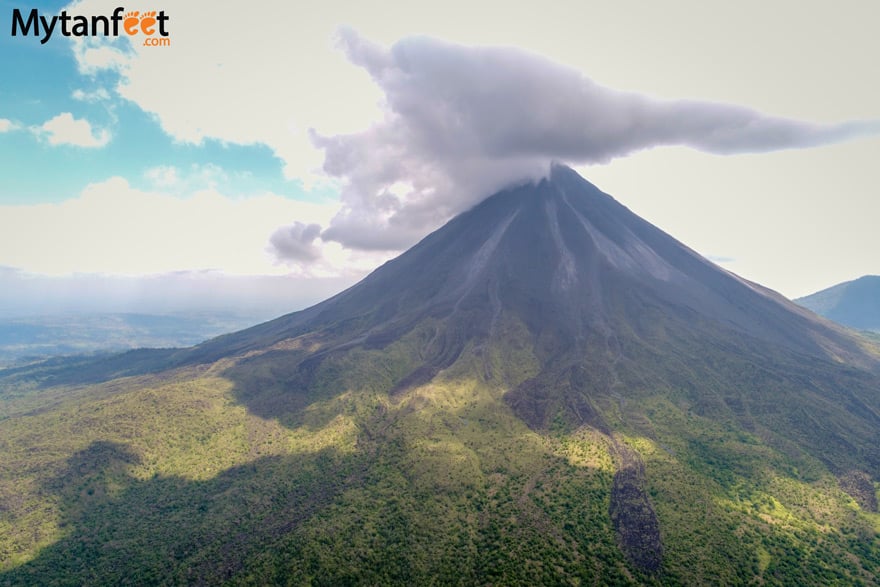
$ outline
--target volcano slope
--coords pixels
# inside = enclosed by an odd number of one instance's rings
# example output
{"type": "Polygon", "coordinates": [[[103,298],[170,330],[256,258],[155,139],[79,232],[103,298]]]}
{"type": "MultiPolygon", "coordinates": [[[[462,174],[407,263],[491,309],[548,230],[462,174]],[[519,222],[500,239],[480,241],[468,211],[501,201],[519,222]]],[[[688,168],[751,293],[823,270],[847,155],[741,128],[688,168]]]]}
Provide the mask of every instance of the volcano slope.
{"type": "Polygon", "coordinates": [[[878,584],[880,549],[877,485],[880,468],[880,360],[869,343],[758,286],[721,269],[638,217],[567,168],[556,165],[547,179],[500,192],[458,217],[348,290],[314,307],[185,350],[137,352],[73,365],[45,364],[4,373],[0,427],[0,584],[689,584],[878,584]]]}

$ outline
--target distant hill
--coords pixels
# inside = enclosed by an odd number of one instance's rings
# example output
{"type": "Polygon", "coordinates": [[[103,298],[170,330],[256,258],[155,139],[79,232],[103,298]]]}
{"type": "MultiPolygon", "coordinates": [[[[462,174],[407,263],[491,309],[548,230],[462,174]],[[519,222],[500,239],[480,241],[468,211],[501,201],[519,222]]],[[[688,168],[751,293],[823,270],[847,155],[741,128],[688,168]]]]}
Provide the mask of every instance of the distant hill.
{"type": "Polygon", "coordinates": [[[796,303],[840,324],[860,330],[880,331],[880,276],[867,275],[852,281],[842,283],[802,298],[795,300],[796,303]]]}

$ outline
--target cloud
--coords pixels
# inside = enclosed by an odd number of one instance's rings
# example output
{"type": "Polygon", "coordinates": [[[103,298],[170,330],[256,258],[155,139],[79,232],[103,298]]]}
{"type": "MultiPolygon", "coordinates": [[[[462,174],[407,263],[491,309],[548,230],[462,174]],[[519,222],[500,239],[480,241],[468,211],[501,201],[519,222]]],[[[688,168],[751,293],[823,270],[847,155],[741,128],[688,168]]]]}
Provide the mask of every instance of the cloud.
{"type": "Polygon", "coordinates": [[[10,132],[11,131],[16,130],[20,127],[10,119],[0,118],[0,133],[10,132]]]}
{"type": "Polygon", "coordinates": [[[122,276],[90,273],[65,276],[43,276],[0,266],[0,318],[43,314],[54,315],[72,312],[125,312],[148,313],[229,311],[253,313],[264,320],[317,303],[350,285],[360,276],[356,274],[323,278],[305,278],[292,275],[260,276],[229,275],[211,271],[186,271],[140,276],[122,276]]]}
{"type": "Polygon", "coordinates": [[[204,189],[180,197],[159,189],[137,190],[121,177],[115,177],[88,185],[78,197],[58,203],[0,206],[0,264],[39,274],[102,273],[120,275],[154,274],[185,270],[216,270],[231,274],[267,274],[338,275],[361,272],[374,266],[377,259],[369,259],[362,254],[343,250],[339,243],[319,243],[322,260],[311,265],[280,260],[267,251],[270,237],[282,221],[298,222],[304,225],[326,225],[339,208],[338,203],[313,203],[294,200],[270,193],[246,197],[227,197],[215,189],[204,189]]]}
{"type": "Polygon", "coordinates": [[[240,174],[229,175],[226,170],[219,166],[211,163],[205,164],[193,164],[184,170],[172,165],[162,165],[150,168],[144,171],[143,176],[151,185],[162,190],[176,194],[194,193],[201,190],[209,189],[216,190],[220,186],[229,185],[233,179],[240,177],[240,174]]]}
{"type": "Polygon", "coordinates": [[[159,188],[171,188],[179,184],[181,180],[177,168],[173,166],[167,166],[163,165],[146,169],[143,176],[153,185],[159,188]]]}
{"type": "Polygon", "coordinates": [[[90,103],[94,103],[111,100],[111,96],[107,89],[102,87],[99,87],[91,91],[81,89],[77,89],[72,92],[71,97],[76,100],[90,103]]]}
{"type": "Polygon", "coordinates": [[[90,123],[84,119],[76,119],[70,112],[64,112],[47,121],[41,126],[33,129],[37,135],[45,137],[49,144],[54,146],[61,145],[70,145],[88,148],[104,147],[110,140],[110,133],[105,129],[94,132],[90,123]]]}
{"type": "MultiPolygon", "coordinates": [[[[468,42],[525,43],[605,79],[671,95],[686,82],[710,78],[703,69],[697,77],[681,74],[676,46],[689,55],[705,34],[662,9],[646,11],[636,19],[601,13],[623,26],[640,24],[648,46],[666,34],[680,40],[640,61],[638,45],[596,29],[575,42],[583,17],[560,22],[557,12],[510,6],[510,2],[413,4],[399,3],[391,20],[376,3],[329,0],[318,10],[305,10],[297,3],[275,3],[268,19],[264,10],[244,10],[225,0],[212,12],[211,27],[205,26],[204,9],[199,3],[180,3],[168,8],[171,48],[157,48],[72,37],[77,65],[99,83],[116,78],[111,94],[128,100],[150,115],[173,140],[196,145],[209,138],[232,144],[268,146],[283,164],[285,177],[302,179],[307,189],[331,175],[344,189],[345,208],[323,233],[322,248],[329,239],[365,250],[399,250],[497,188],[517,179],[541,176],[550,157],[573,163],[601,160],[662,144],[687,144],[701,129],[691,128],[688,137],[675,137],[675,118],[689,118],[694,111],[687,102],[661,101],[598,86],[576,71],[521,51],[464,47],[423,39],[407,39],[388,51],[349,34],[343,43],[346,52],[333,51],[331,36],[342,19],[386,43],[416,29],[468,42]],[[517,15],[498,27],[484,25],[502,11],[517,15]],[[584,157],[583,125],[591,125],[591,158],[584,157]],[[596,100],[594,117],[577,100],[579,92],[596,100]],[[459,17],[464,9],[477,16],[464,23],[459,17]],[[600,51],[614,51],[616,58],[599,59],[600,51]],[[320,150],[309,137],[314,128],[320,150]],[[610,65],[633,62],[633,68],[610,65]],[[345,55],[362,67],[352,67],[345,55]]],[[[799,127],[765,125],[761,144],[831,140],[865,128],[799,127]]],[[[727,126],[702,131],[703,143],[690,145],[716,152],[748,151],[752,146],[730,131],[749,121],[734,109],[728,112],[727,126]]],[[[742,87],[776,87],[728,72],[751,66],[748,59],[726,62],[720,84],[703,86],[719,95],[746,78],[753,82],[742,87]]],[[[68,7],[70,13],[105,14],[118,5],[108,0],[81,0],[68,7]]],[[[843,104],[846,100],[813,98],[799,104],[843,104]]],[[[813,39],[808,46],[796,46],[799,57],[815,54],[813,39]]],[[[750,47],[730,57],[761,55],[758,49],[750,47]]],[[[854,110],[832,109],[815,113],[819,118],[854,110]]],[[[785,112],[785,101],[759,101],[785,112]]],[[[778,84],[786,100],[792,84],[778,84]]],[[[837,78],[836,86],[848,86],[851,78],[837,78]]],[[[702,115],[694,118],[694,127],[708,123],[702,115]]],[[[687,91],[703,92],[695,81],[687,91]]],[[[814,73],[821,78],[830,72],[820,68],[814,73]]],[[[812,110],[792,109],[812,117],[812,110]]]]}
{"type": "MultiPolygon", "coordinates": [[[[96,37],[73,37],[72,47],[79,72],[86,75],[93,76],[105,70],[114,70],[124,74],[128,69],[135,54],[133,49],[117,39],[96,37]]],[[[73,16],[77,14],[88,16],[92,14],[100,14],[101,7],[90,11],[87,2],[67,6],[68,13],[73,16]]]]}
{"type": "Polygon", "coordinates": [[[314,243],[321,233],[321,226],[317,224],[305,224],[301,222],[295,222],[290,225],[278,228],[270,237],[269,242],[272,251],[279,260],[287,260],[297,262],[310,262],[321,258],[321,253],[314,243]]]}
{"type": "MultiPolygon", "coordinates": [[[[145,47],[128,39],[71,38],[79,70],[87,75],[113,73],[119,77],[112,93],[137,105],[156,119],[165,133],[179,142],[199,145],[207,138],[240,145],[264,144],[282,161],[285,177],[302,181],[307,188],[327,180],[320,170],[323,156],[312,144],[308,133],[311,126],[333,134],[357,129],[379,114],[375,103],[381,96],[366,76],[349,65],[342,54],[333,50],[332,39],[339,13],[375,11],[375,7],[356,7],[346,0],[330,0],[318,9],[305,10],[301,4],[276,2],[258,9],[243,9],[237,3],[223,0],[212,9],[210,26],[206,26],[204,5],[197,2],[177,2],[167,7],[170,47],[145,47]]],[[[68,5],[68,14],[108,14],[119,4],[108,0],[81,0],[68,5]]]]}
{"type": "Polygon", "coordinates": [[[641,150],[662,146],[685,146],[715,154],[733,154],[813,147],[880,132],[879,121],[862,121],[823,125],[766,115],[741,106],[691,100],[663,100],[601,86],[578,71],[518,49],[494,47],[465,47],[423,37],[407,38],[386,49],[364,39],[350,29],[340,31],[340,44],[351,62],[366,70],[384,94],[385,118],[360,132],[330,136],[314,133],[315,144],[325,150],[324,171],[342,180],[344,207],[322,236],[349,246],[368,249],[399,248],[412,244],[421,234],[509,183],[542,175],[554,159],[574,164],[605,163],[641,150]]]}

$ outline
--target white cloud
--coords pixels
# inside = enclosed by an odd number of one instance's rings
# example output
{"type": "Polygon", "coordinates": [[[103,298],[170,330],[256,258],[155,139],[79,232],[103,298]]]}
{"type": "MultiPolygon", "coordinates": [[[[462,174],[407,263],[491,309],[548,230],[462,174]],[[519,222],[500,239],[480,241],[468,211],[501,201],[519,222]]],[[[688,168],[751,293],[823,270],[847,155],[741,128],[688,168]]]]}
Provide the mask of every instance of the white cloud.
{"type": "Polygon", "coordinates": [[[24,315],[55,315],[73,312],[135,312],[139,313],[198,312],[221,310],[247,313],[255,319],[267,319],[314,304],[351,285],[359,276],[355,274],[329,278],[305,278],[292,275],[266,276],[238,276],[209,271],[187,271],[134,277],[102,274],[79,274],[64,276],[46,276],[0,267],[0,318],[24,315]]]}
{"type": "Polygon", "coordinates": [[[64,112],[47,121],[41,126],[33,129],[38,136],[45,137],[49,144],[54,146],[63,145],[70,145],[89,148],[95,148],[104,146],[110,141],[111,135],[105,128],[94,132],[91,125],[86,119],[76,119],[70,112],[64,112]]]}
{"type": "Polygon", "coordinates": [[[72,92],[71,97],[76,100],[91,103],[106,101],[110,100],[111,96],[107,89],[102,87],[89,91],[81,89],[77,89],[72,92]]]}
{"type": "Polygon", "coordinates": [[[205,164],[193,164],[184,170],[172,165],[162,165],[147,169],[143,175],[153,187],[178,195],[183,194],[190,194],[200,190],[211,189],[216,189],[229,183],[231,179],[229,173],[218,165],[209,163],[205,164]]]}
{"type": "MultiPolygon", "coordinates": [[[[78,65],[88,74],[111,68],[123,74],[117,92],[157,117],[165,131],[178,140],[197,143],[208,137],[241,144],[266,143],[284,161],[287,178],[314,179],[323,159],[308,140],[309,127],[329,136],[358,130],[378,115],[379,92],[332,47],[332,37],[338,26],[349,24],[374,39],[387,43],[416,31],[464,42],[527,46],[620,87],[633,87],[671,96],[706,95],[735,101],[750,97],[738,92],[758,94],[761,106],[776,112],[781,105],[799,115],[812,105],[827,110],[854,100],[870,104],[871,93],[842,90],[860,76],[860,67],[870,66],[870,48],[859,45],[873,33],[864,23],[875,10],[866,1],[844,13],[831,7],[806,11],[795,2],[782,2],[771,7],[751,0],[747,8],[689,6],[687,10],[671,10],[658,6],[620,7],[619,2],[604,6],[564,1],[554,10],[535,10],[532,3],[454,0],[438,3],[329,0],[307,10],[302,4],[278,2],[247,10],[231,0],[213,2],[209,25],[202,2],[185,2],[166,7],[171,47],[144,47],[136,43],[74,39],[78,65]],[[845,51],[855,68],[825,67],[829,51],[814,39],[843,30],[855,43],[845,51]],[[822,69],[815,74],[793,61],[781,83],[775,59],[800,57],[822,69]],[[735,52],[708,40],[708,33],[738,44],[735,52]],[[758,8],[767,20],[766,26],[757,26],[751,15],[758,8]],[[739,32],[747,29],[755,42],[743,45],[739,32]],[[835,83],[817,87],[816,77],[830,76],[835,83]],[[788,23],[787,35],[779,35],[774,22],[788,23]],[[804,95],[807,99],[791,101],[791,95],[804,95]],[[833,95],[821,99],[819,91],[833,95]]],[[[67,9],[72,14],[108,14],[118,5],[114,0],[78,0],[67,9]]]]}
{"type": "MultiPolygon", "coordinates": [[[[134,54],[129,47],[118,40],[106,40],[100,37],[73,37],[73,48],[79,72],[88,75],[94,75],[104,70],[115,70],[121,73],[125,74],[134,54]]],[[[72,15],[76,14],[77,9],[69,9],[68,12],[72,15]]],[[[80,13],[88,17],[87,11],[80,13]]]]}
{"type": "Polygon", "coordinates": [[[19,128],[19,126],[11,120],[3,118],[0,118],[0,133],[10,132],[19,128]]]}
{"type": "MultiPolygon", "coordinates": [[[[311,10],[298,3],[275,2],[270,6],[244,8],[239,3],[221,0],[211,5],[210,18],[206,20],[204,3],[180,2],[167,6],[170,47],[156,47],[74,39],[75,55],[81,71],[89,74],[105,70],[119,71],[122,79],[114,91],[155,116],[164,131],[178,141],[197,144],[208,138],[244,145],[261,143],[269,146],[283,162],[285,177],[301,179],[308,187],[325,179],[320,171],[322,155],[310,142],[309,129],[313,127],[330,134],[356,129],[379,114],[375,104],[381,97],[368,78],[345,61],[344,56],[333,48],[333,33],[339,23],[333,11],[350,3],[333,1],[321,10],[311,10]]],[[[72,14],[109,14],[118,4],[106,0],[84,0],[67,9],[72,14]]]]}
{"type": "Polygon", "coordinates": [[[321,227],[317,224],[305,224],[301,222],[295,222],[291,225],[280,227],[270,237],[270,249],[279,261],[303,262],[308,263],[318,260],[322,255],[315,243],[321,233],[321,227]]]}
{"type": "Polygon", "coordinates": [[[344,180],[344,209],[322,236],[352,247],[371,249],[398,248],[412,244],[421,234],[509,183],[543,174],[553,159],[569,163],[602,163],[656,146],[685,146],[716,154],[749,153],[818,146],[880,132],[880,120],[826,125],[766,115],[741,106],[691,100],[664,100],[602,87],[578,71],[516,48],[466,47],[424,37],[405,38],[389,50],[369,42],[349,29],[341,32],[343,46],[352,62],[368,71],[385,95],[385,117],[362,132],[316,138],[316,143],[326,149],[325,171],[344,180]],[[394,186],[408,187],[395,193],[394,186]]]}
{"type": "Polygon", "coordinates": [[[181,180],[177,168],[173,166],[159,166],[147,169],[144,173],[144,177],[154,186],[158,188],[171,188],[179,184],[181,180]]]}
{"type": "Polygon", "coordinates": [[[128,275],[163,273],[172,271],[212,269],[232,274],[277,274],[292,273],[322,276],[361,272],[374,266],[381,258],[345,251],[336,242],[320,247],[321,260],[309,266],[298,261],[282,262],[269,250],[269,238],[283,222],[296,222],[325,225],[338,210],[338,203],[318,204],[293,200],[271,193],[248,198],[229,198],[212,189],[201,190],[186,198],[175,197],[160,191],[144,191],[133,188],[124,178],[115,177],[86,187],[79,197],[56,204],[0,206],[0,264],[42,274],[101,273],[128,275]]]}

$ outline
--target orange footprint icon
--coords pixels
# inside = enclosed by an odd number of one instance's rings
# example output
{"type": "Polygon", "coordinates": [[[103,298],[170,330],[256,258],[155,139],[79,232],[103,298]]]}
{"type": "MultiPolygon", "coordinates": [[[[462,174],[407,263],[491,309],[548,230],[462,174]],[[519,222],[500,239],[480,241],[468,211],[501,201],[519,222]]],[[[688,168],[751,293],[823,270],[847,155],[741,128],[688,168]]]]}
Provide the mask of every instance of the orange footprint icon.
{"type": "Polygon", "coordinates": [[[150,35],[154,34],[155,30],[154,28],[157,22],[156,17],[156,11],[151,11],[147,12],[143,12],[141,16],[140,23],[140,28],[142,32],[146,35],[150,35]]]}
{"type": "Polygon", "coordinates": [[[125,14],[123,22],[123,27],[126,33],[130,35],[133,35],[137,33],[139,21],[139,11],[132,11],[125,14]]]}

